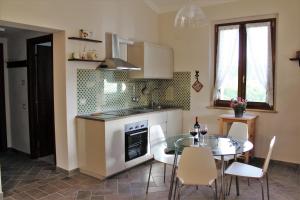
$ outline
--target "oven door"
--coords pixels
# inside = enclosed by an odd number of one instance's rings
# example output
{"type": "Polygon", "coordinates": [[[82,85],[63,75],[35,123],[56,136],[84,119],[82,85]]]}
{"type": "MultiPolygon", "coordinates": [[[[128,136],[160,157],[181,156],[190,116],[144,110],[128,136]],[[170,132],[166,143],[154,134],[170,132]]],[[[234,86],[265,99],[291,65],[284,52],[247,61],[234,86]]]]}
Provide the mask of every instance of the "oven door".
{"type": "Polygon", "coordinates": [[[126,132],[125,135],[125,160],[126,162],[131,160],[142,156],[146,154],[147,154],[148,142],[148,130],[149,129],[146,128],[142,129],[130,132],[126,132]]]}

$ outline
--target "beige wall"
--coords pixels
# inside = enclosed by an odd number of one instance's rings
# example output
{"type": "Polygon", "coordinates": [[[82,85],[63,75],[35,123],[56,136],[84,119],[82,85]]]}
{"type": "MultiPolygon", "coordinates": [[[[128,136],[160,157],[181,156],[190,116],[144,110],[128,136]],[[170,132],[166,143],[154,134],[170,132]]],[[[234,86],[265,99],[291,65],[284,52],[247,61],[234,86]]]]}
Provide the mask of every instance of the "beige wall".
{"type": "MultiPolygon", "coordinates": [[[[61,30],[66,31],[54,33],[54,80],[55,120],[57,160],[57,165],[62,168],[69,170],[77,168],[77,157],[75,123],[75,117],[77,113],[76,96],[76,68],[95,68],[98,64],[82,63],[75,63],[67,62],[66,59],[72,51],[77,51],[83,45],[72,41],[67,40],[66,37],[78,35],[78,30],[82,28],[93,31],[97,39],[104,39],[104,33],[109,31],[118,33],[125,37],[155,42],[158,42],[158,15],[145,5],[144,1],[136,0],[91,0],[87,1],[77,0],[56,0],[46,1],[28,0],[24,1],[14,0],[0,0],[0,24],[8,24],[5,22],[13,22],[23,24],[32,25],[30,28],[42,31],[39,27],[61,30]]],[[[101,52],[101,57],[104,58],[104,44],[98,44],[89,48],[94,48],[101,52]]]]}
{"type": "Polygon", "coordinates": [[[300,133],[300,106],[295,105],[300,97],[300,70],[297,62],[293,62],[289,61],[289,57],[294,56],[296,50],[300,50],[300,28],[299,24],[300,14],[299,10],[300,6],[300,0],[243,0],[235,2],[204,8],[205,13],[212,22],[207,26],[200,29],[178,30],[173,27],[175,13],[169,13],[160,15],[159,22],[159,30],[160,42],[174,47],[175,61],[175,71],[193,71],[199,68],[200,72],[199,80],[205,85],[199,94],[192,90],[191,111],[184,112],[184,127],[186,130],[193,124],[194,116],[198,115],[201,122],[208,123],[210,132],[214,133],[218,132],[217,118],[219,114],[231,112],[227,110],[208,109],[211,99],[211,93],[213,81],[213,69],[212,50],[213,42],[212,38],[213,32],[213,22],[223,20],[261,15],[278,14],[277,35],[276,77],[276,107],[277,113],[253,112],[259,116],[257,123],[255,152],[256,156],[264,157],[268,148],[268,142],[273,135],[279,136],[274,150],[273,159],[297,163],[300,163],[300,153],[299,149],[300,133]]]}

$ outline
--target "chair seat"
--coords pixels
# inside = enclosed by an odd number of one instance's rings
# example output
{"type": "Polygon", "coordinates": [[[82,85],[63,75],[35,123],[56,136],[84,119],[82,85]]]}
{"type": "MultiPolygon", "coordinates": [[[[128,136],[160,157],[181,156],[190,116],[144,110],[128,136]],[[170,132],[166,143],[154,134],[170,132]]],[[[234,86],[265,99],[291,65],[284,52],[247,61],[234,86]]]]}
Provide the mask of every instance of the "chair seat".
{"type": "MultiPolygon", "coordinates": [[[[174,163],[174,157],[176,156],[172,155],[164,154],[165,155],[155,156],[153,157],[154,159],[155,160],[162,163],[170,165],[173,165],[174,163]]],[[[176,164],[177,166],[179,162],[181,157],[179,154],[177,158],[177,164],[176,164]]]]}
{"type": "Polygon", "coordinates": [[[233,162],[225,171],[225,174],[229,175],[245,177],[254,178],[259,178],[263,177],[263,170],[260,168],[246,164],[237,162],[233,162]]]}

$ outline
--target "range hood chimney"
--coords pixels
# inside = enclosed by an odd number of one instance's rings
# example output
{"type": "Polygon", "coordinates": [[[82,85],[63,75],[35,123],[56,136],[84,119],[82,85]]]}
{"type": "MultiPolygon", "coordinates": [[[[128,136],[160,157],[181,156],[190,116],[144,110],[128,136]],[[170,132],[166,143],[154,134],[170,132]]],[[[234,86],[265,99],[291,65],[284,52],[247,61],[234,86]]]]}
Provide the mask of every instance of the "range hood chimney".
{"type": "Polygon", "coordinates": [[[141,68],[135,66],[125,61],[128,58],[122,58],[120,45],[130,45],[134,44],[134,42],[120,37],[116,34],[110,33],[105,33],[105,42],[106,58],[104,62],[100,64],[98,68],[97,69],[105,70],[118,71],[134,71],[141,70],[141,68]]]}

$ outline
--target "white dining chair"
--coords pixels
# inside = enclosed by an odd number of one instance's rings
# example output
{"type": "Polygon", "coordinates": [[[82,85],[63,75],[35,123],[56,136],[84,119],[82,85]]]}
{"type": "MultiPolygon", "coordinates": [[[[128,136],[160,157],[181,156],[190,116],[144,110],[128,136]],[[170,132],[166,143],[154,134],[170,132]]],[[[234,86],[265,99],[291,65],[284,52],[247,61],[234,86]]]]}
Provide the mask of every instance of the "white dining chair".
{"type": "Polygon", "coordinates": [[[179,162],[178,167],[175,184],[175,192],[174,197],[176,197],[176,193],[179,200],[180,198],[181,190],[184,185],[200,186],[198,185],[208,186],[213,189],[215,199],[217,199],[217,185],[216,181],[217,177],[217,171],[216,164],[213,157],[211,150],[207,148],[197,147],[186,147],[184,149],[179,162]],[[215,191],[212,186],[215,183],[215,191]],[[178,189],[178,195],[177,192],[177,187],[178,189]]]}
{"type": "MultiPolygon", "coordinates": [[[[248,131],[248,125],[244,123],[238,122],[234,122],[231,126],[227,135],[227,137],[243,142],[247,141],[249,136],[248,131]]],[[[229,162],[237,158],[239,158],[243,157],[243,154],[238,154],[236,155],[227,155],[223,157],[224,159],[224,165],[225,165],[224,169],[228,167],[229,162]]],[[[215,160],[220,161],[221,161],[221,156],[214,156],[215,160]]],[[[248,185],[250,185],[250,181],[248,178],[248,185]]],[[[224,187],[228,187],[227,185],[224,187]]],[[[231,178],[231,180],[230,183],[232,180],[231,178]]]]}
{"type": "MultiPolygon", "coordinates": [[[[256,179],[260,181],[262,193],[262,199],[264,200],[264,195],[263,178],[266,177],[267,189],[267,194],[268,200],[269,200],[269,187],[268,172],[268,168],[271,156],[276,138],[275,136],[274,136],[271,141],[269,146],[269,150],[263,166],[263,168],[260,168],[246,164],[237,162],[233,162],[225,171],[226,176],[227,175],[234,176],[236,177],[236,183],[237,195],[239,195],[238,177],[244,177],[256,179]]],[[[231,184],[230,182],[229,190],[230,192],[230,188],[231,184]]]]}
{"type": "MultiPolygon", "coordinates": [[[[243,142],[247,141],[248,139],[248,128],[247,124],[239,122],[234,122],[229,130],[227,137],[229,137],[235,140],[237,140],[243,142]]],[[[231,155],[226,155],[228,156],[224,156],[224,160],[226,163],[226,165],[228,161],[235,159],[235,157],[236,156],[231,155]]],[[[221,156],[214,156],[215,159],[219,161],[221,160],[221,156]]],[[[237,154],[236,157],[240,157],[243,155],[241,154],[237,154]]]]}
{"type": "MultiPolygon", "coordinates": [[[[163,129],[160,125],[156,125],[151,127],[149,139],[150,143],[150,152],[153,156],[153,159],[156,161],[164,164],[164,171],[163,175],[164,179],[164,184],[166,180],[166,169],[167,165],[172,165],[174,164],[174,160],[175,154],[174,156],[175,151],[170,153],[166,152],[167,147],[166,138],[163,129]],[[155,151],[154,153],[153,151],[153,147],[157,145],[158,144],[159,144],[159,148],[156,147],[156,151],[157,151],[159,155],[156,155],[155,151]],[[163,145],[160,143],[164,143],[164,145],[163,145]],[[155,133],[156,134],[151,134],[151,133],[155,133]]],[[[147,194],[149,189],[150,179],[151,176],[153,163],[151,162],[149,171],[147,185],[146,190],[146,194],[147,194]]],[[[180,160],[180,156],[178,156],[177,160],[180,160]]]]}

